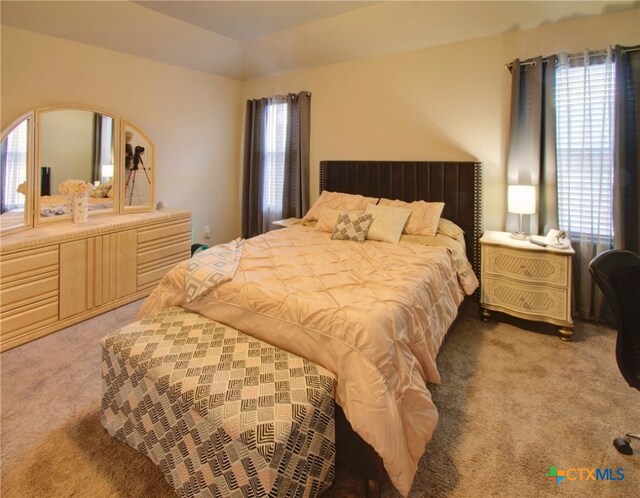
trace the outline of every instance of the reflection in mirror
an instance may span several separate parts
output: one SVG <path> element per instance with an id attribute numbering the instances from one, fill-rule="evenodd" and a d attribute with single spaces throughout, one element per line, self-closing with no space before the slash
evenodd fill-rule
<path id="1" fill-rule="evenodd" d="M 91 183 L 96 187 L 89 195 L 89 212 L 112 212 L 114 208 L 112 185 L 113 185 L 115 151 L 114 119 L 110 116 L 86 110 L 70 109 L 56 109 L 40 113 L 39 164 L 39 218 L 70 217 L 66 195 L 61 194 L 60 186 L 65 180 L 74 179 Z"/>
<path id="2" fill-rule="evenodd" d="M 154 160 L 154 146 L 144 134 L 129 124 L 125 124 L 125 143 L 124 152 L 125 156 L 124 189 L 123 205 L 125 208 L 138 207 L 151 207 L 153 200 L 152 180 Z"/>
<path id="3" fill-rule="evenodd" d="M 20 227 L 26 224 L 26 210 L 28 190 L 27 184 L 28 166 L 29 131 L 30 119 L 24 119 L 8 133 L 2 141 L 0 148 L 0 221 L 2 230 Z"/>

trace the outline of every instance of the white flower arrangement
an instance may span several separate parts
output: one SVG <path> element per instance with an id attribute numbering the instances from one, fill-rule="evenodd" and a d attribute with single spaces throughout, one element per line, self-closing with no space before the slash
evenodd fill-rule
<path id="1" fill-rule="evenodd" d="M 90 192 L 94 187 L 93 185 L 82 180 L 69 179 L 62 182 L 59 186 L 59 191 L 61 194 L 74 195 Z"/>

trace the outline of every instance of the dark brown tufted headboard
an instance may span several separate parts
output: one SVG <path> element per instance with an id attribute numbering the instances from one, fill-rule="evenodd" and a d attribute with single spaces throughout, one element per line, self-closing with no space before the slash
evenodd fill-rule
<path id="1" fill-rule="evenodd" d="M 403 200 L 409 202 L 417 200 L 446 202 L 442 216 L 456 223 L 464 230 L 468 256 L 478 277 L 480 276 L 480 250 L 479 241 L 482 231 L 481 198 L 481 162 L 445 162 L 423 161 L 414 162 L 396 161 L 339 161 L 321 161 L 320 166 L 320 193 L 324 190 Z"/>

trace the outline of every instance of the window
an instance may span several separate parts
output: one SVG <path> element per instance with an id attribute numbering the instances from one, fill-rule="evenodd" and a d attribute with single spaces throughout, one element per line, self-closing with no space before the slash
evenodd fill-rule
<path id="1" fill-rule="evenodd" d="M 263 211 L 279 217 L 282 213 L 283 205 L 284 166 L 287 128 L 287 103 L 274 101 L 268 104 L 266 113 L 264 171 L 264 178 Z"/>
<path id="2" fill-rule="evenodd" d="M 308 208 L 308 163 L 310 95 L 307 91 L 298 93 L 248 100 L 246 110 L 245 145 L 243 180 L 242 219 L 242 236 L 248 238 L 267 232 L 275 228 L 273 221 L 295 216 L 300 218 Z"/>
<path id="3" fill-rule="evenodd" d="M 559 67 L 556 73 L 556 141 L 557 162 L 558 210 L 560 228 L 574 235 L 587 235 L 602 241 L 612 240 L 613 236 L 613 171 L 614 73 L 612 61 L 602 63 L 573 67 Z"/>

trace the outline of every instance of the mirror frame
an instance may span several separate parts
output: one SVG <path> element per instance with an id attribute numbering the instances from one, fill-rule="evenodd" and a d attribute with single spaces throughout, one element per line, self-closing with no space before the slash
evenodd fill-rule
<path id="1" fill-rule="evenodd" d="M 34 159 L 34 148 L 35 138 L 34 134 L 35 124 L 35 111 L 30 111 L 23 114 L 8 125 L 2 132 L 0 136 L 0 143 L 4 141 L 13 130 L 25 120 L 30 120 L 27 129 L 27 149 L 26 180 L 27 186 L 25 196 L 25 206 L 22 223 L 5 228 L 0 225 L 0 233 L 7 234 L 33 227 L 33 205 L 35 200 L 33 191 L 34 181 L 34 173 L 33 169 Z"/>
<path id="2" fill-rule="evenodd" d="M 156 148 L 155 144 L 141 128 L 130 121 L 126 120 L 117 114 L 107 110 L 85 105 L 56 105 L 37 108 L 23 114 L 8 125 L 2 132 L 2 141 L 17 126 L 26 119 L 30 119 L 28 130 L 27 173 L 27 184 L 25 204 L 25 214 L 23 223 L 6 229 L 1 228 L 0 232 L 4 234 L 59 222 L 72 222 L 72 215 L 68 214 L 51 217 L 40 217 L 40 176 L 38 164 L 40 159 L 41 114 L 57 110 L 81 110 L 105 115 L 111 117 L 114 123 L 113 138 L 115 155 L 113 184 L 116 189 L 113 198 L 114 206 L 112 210 L 102 210 L 89 213 L 90 217 L 106 215 L 113 215 L 134 212 L 153 211 L 155 206 Z M 124 149 L 124 133 L 127 126 L 131 127 L 148 142 L 151 157 L 147 157 L 147 166 L 150 172 L 151 184 L 149 194 L 150 198 L 147 204 L 134 206 L 124 206 L 124 187 L 125 175 L 123 174 L 125 166 Z"/>

